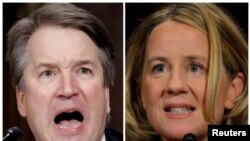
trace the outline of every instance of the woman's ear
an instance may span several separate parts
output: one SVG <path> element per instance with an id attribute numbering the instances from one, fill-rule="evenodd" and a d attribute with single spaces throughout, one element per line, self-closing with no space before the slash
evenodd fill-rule
<path id="1" fill-rule="evenodd" d="M 140 97 L 141 103 L 143 107 L 143 109 L 146 109 L 145 104 L 144 100 L 145 102 L 145 100 L 142 94 L 141 93 L 143 92 L 140 92 Z"/>
<path id="2" fill-rule="evenodd" d="M 16 87 L 16 93 L 17 107 L 19 112 L 22 117 L 26 117 L 26 113 L 25 102 L 25 96 L 24 91 L 19 89 L 17 85 Z"/>
<path id="3" fill-rule="evenodd" d="M 238 72 L 232 82 L 230 87 L 231 87 L 227 95 L 225 103 L 225 108 L 227 109 L 231 109 L 235 106 L 235 102 L 237 98 L 241 95 L 244 89 L 246 81 L 245 79 L 246 79 L 244 75 L 242 74 L 244 73 L 239 72 L 239 74 Z"/>

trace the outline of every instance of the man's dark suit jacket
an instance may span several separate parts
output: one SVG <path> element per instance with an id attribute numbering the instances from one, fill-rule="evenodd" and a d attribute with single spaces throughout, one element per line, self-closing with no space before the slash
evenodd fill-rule
<path id="1" fill-rule="evenodd" d="M 105 133 L 106 141 L 122 141 L 123 140 L 123 136 L 121 132 L 120 134 L 120 132 L 110 128 L 106 128 L 105 131 Z"/>

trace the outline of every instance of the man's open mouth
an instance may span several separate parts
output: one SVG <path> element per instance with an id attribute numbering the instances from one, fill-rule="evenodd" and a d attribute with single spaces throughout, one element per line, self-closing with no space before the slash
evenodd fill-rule
<path id="1" fill-rule="evenodd" d="M 84 120 L 84 116 L 82 115 L 83 114 L 77 111 L 71 111 L 69 112 L 63 112 L 57 115 L 54 119 L 54 123 L 60 127 L 61 128 L 75 128 L 79 126 L 83 121 Z"/>

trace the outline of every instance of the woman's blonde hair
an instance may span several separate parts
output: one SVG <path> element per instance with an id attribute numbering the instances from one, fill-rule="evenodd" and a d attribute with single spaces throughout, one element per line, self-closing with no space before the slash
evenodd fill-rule
<path id="1" fill-rule="evenodd" d="M 141 76 L 144 60 L 144 56 L 146 48 L 147 39 L 154 28 L 165 21 L 169 20 L 186 24 L 198 29 L 207 35 L 210 48 L 209 49 L 209 69 L 208 71 L 206 93 L 204 103 L 204 116 L 209 123 L 214 123 L 214 110 L 215 100 L 218 93 L 218 88 L 220 81 L 218 80 L 222 62 L 227 71 L 228 75 L 233 79 L 237 73 L 242 72 L 245 78 L 244 89 L 241 95 L 237 100 L 234 108 L 230 110 L 225 110 L 223 121 L 226 124 L 247 124 L 248 87 L 247 89 L 248 82 L 248 74 L 247 70 L 248 66 L 248 51 L 247 44 L 240 29 L 230 16 L 220 8 L 214 4 L 172 4 L 163 7 L 163 9 L 156 12 L 143 21 L 128 40 L 128 53 L 126 57 L 126 140 L 151 140 L 159 136 L 153 129 L 147 120 L 145 111 L 142 105 L 140 91 L 140 86 Z"/>

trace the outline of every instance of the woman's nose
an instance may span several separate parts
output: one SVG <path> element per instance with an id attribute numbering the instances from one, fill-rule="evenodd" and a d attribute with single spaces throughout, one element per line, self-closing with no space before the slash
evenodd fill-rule
<path id="1" fill-rule="evenodd" d="M 166 87 L 166 90 L 167 94 L 184 94 L 188 92 L 188 88 L 186 84 L 185 78 L 185 74 L 184 76 L 180 71 L 175 71 L 174 73 L 173 71 L 169 77 Z"/>

